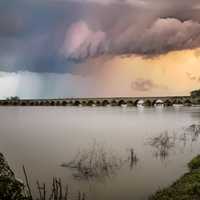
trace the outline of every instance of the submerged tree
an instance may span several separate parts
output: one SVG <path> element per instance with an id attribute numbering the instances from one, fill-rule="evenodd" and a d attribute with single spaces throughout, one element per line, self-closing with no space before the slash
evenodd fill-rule
<path id="1" fill-rule="evenodd" d="M 149 145 L 155 148 L 155 155 L 160 158 L 165 160 L 168 155 L 169 155 L 169 151 L 175 146 L 175 138 L 170 136 L 169 136 L 168 132 L 163 132 L 165 133 L 162 133 L 158 136 L 150 139 L 148 142 Z"/>
<path id="2" fill-rule="evenodd" d="M 186 129 L 187 135 L 188 133 L 191 137 L 191 141 L 194 142 L 197 140 L 200 134 L 200 125 L 198 124 L 193 124 L 187 128 Z"/>
<path id="3" fill-rule="evenodd" d="M 113 154 L 113 152 L 107 150 L 101 146 L 95 143 L 89 149 L 79 152 L 72 162 L 64 163 L 60 166 L 69 168 L 75 170 L 73 174 L 74 178 L 82 179 L 95 178 L 104 178 L 115 174 L 117 170 L 121 168 L 124 162 L 128 161 L 127 160 L 123 160 L 117 156 Z"/>

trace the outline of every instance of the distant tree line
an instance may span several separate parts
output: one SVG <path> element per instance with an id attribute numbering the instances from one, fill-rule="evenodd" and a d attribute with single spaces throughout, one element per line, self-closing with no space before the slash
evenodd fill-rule
<path id="1" fill-rule="evenodd" d="M 6 99 L 6 100 L 17 101 L 19 101 L 21 99 L 17 96 L 12 96 L 7 98 Z"/>
<path id="2" fill-rule="evenodd" d="M 200 97 L 200 88 L 199 90 L 195 90 L 191 92 L 191 96 L 194 97 Z"/>

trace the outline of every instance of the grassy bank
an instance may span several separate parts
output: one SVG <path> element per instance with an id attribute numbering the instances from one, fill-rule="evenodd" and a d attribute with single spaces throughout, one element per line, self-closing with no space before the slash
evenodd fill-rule
<path id="1" fill-rule="evenodd" d="M 182 177 L 169 187 L 165 189 L 159 191 L 149 198 L 149 200 L 199 200 L 200 198 L 200 155 L 196 157 L 193 160 L 188 163 L 188 167 L 190 171 L 182 176 Z"/>
<path id="2" fill-rule="evenodd" d="M 87 199 L 85 193 L 79 191 L 77 194 L 72 194 L 69 190 L 69 189 L 68 185 L 63 185 L 60 179 L 54 177 L 52 182 L 51 184 L 51 188 L 48 192 L 45 184 L 41 184 L 38 180 L 37 182 L 38 198 L 34 198 L 32 195 L 31 188 L 29 187 L 29 183 L 27 174 L 24 166 L 23 165 L 23 170 L 26 182 L 24 183 L 16 178 L 14 173 L 8 164 L 3 154 L 1 152 L 0 154 L 0 200 L 70 200 L 72 195 L 74 200 L 83 200 Z"/>

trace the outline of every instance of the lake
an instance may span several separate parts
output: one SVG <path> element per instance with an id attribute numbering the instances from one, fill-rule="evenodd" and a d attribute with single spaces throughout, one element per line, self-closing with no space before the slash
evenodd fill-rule
<path id="1" fill-rule="evenodd" d="M 145 200 L 150 195 L 159 189 L 167 186 L 173 182 L 187 171 L 187 163 L 200 152 L 199 137 L 200 111 L 200 107 L 141 108 L 129 107 L 125 108 L 117 107 L 0 107 L 0 150 L 6 157 L 11 167 L 19 178 L 24 179 L 22 168 L 23 164 L 26 168 L 33 193 L 35 196 L 37 192 L 36 181 L 38 180 L 50 187 L 53 177 L 58 177 L 62 179 L 63 184 L 68 184 L 72 200 L 78 191 L 85 192 L 87 200 Z M 79 170 L 66 165 L 71 161 L 83 161 L 89 159 L 93 168 L 95 168 L 95 174 L 80 174 Z M 131 152 L 134 152 L 134 160 L 130 160 Z M 107 167 L 100 167 L 102 162 L 107 163 Z"/>

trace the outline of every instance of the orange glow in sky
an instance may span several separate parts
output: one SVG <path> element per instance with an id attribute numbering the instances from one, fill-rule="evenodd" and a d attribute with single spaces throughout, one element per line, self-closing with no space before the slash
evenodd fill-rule
<path id="1" fill-rule="evenodd" d="M 81 69 L 82 74 L 85 71 L 90 71 L 90 76 L 94 76 L 96 80 L 96 88 L 98 88 L 97 95 L 112 96 L 148 96 L 183 95 L 189 95 L 190 90 L 196 89 L 200 87 L 200 50 L 189 50 L 172 52 L 168 54 L 157 57 L 151 58 L 144 58 L 137 56 L 125 57 L 121 57 L 117 56 L 110 58 L 100 59 L 98 58 L 87 61 Z"/>

